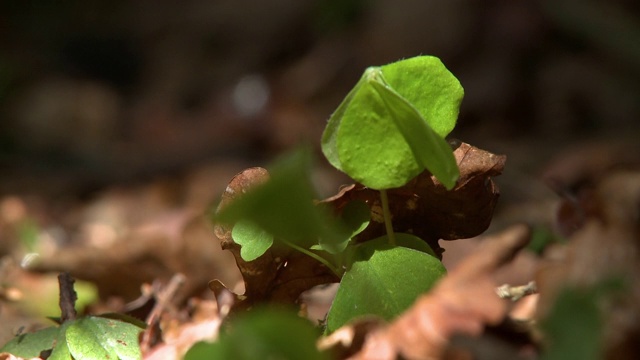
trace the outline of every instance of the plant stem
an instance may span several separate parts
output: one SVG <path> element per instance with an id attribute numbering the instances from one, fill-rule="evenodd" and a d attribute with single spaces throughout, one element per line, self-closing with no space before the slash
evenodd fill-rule
<path id="1" fill-rule="evenodd" d="M 307 255 L 323 264 L 339 277 L 341 277 L 342 273 L 337 267 L 332 264 L 326 259 L 312 252 L 293 243 L 281 239 L 282 242 L 296 250 L 302 253 Z"/>
<path id="2" fill-rule="evenodd" d="M 384 221 L 387 234 L 389 240 L 389 244 L 396 247 L 396 241 L 391 219 L 391 215 L 389 207 L 389 203 L 388 196 L 386 190 L 380 190 L 381 203 L 382 205 Z"/>

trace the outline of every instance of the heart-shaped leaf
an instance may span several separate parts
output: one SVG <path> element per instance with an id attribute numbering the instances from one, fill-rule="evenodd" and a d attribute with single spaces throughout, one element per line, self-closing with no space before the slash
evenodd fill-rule
<path id="1" fill-rule="evenodd" d="M 246 261 L 253 261 L 265 253 L 273 244 L 273 236 L 252 222 L 244 220 L 240 220 L 234 225 L 232 232 L 233 241 L 242 246 L 241 247 L 240 252 L 242 258 Z"/>
<path id="2" fill-rule="evenodd" d="M 69 325 L 65 334 L 67 345 L 72 356 L 77 359 L 86 358 L 107 358 L 127 360 L 131 360 L 140 359 L 141 354 L 138 342 L 138 336 L 141 330 L 140 328 L 132 324 L 120 321 L 98 317 L 85 317 L 77 320 Z"/>
<path id="3" fill-rule="evenodd" d="M 37 358 L 41 352 L 53 349 L 49 359 L 56 360 L 67 360 L 72 358 L 79 359 L 119 359 L 126 360 L 140 359 L 141 355 L 138 338 L 141 328 L 130 323 L 117 320 L 93 316 L 63 323 L 60 327 L 50 327 L 31 334 L 20 335 L 3 346 L 0 351 L 25 358 Z"/>
<path id="4" fill-rule="evenodd" d="M 384 78 L 380 77 L 370 83 L 380 96 L 389 111 L 391 118 L 411 149 L 415 159 L 421 167 L 428 170 L 449 189 L 453 188 L 459 176 L 459 172 L 453 152 L 449 144 L 430 127 L 423 119 L 418 111 L 409 102 L 394 91 L 391 87 L 384 83 Z"/>
<path id="5" fill-rule="evenodd" d="M 330 164 L 372 189 L 386 189 L 400 187 L 427 168 L 448 188 L 452 188 L 459 173 L 451 149 L 443 139 L 455 126 L 463 91 L 458 81 L 436 57 L 420 56 L 380 67 L 372 67 L 366 70 L 363 76 L 330 118 L 322 138 L 322 149 Z"/>
<path id="6" fill-rule="evenodd" d="M 0 350 L 0 353 L 9 353 L 22 358 L 34 358 L 39 356 L 40 352 L 51 349 L 55 346 L 59 332 L 59 328 L 53 326 L 38 331 L 34 333 L 21 334 L 5 344 Z"/>
<path id="7" fill-rule="evenodd" d="M 356 317 L 368 315 L 376 315 L 389 320 L 406 310 L 416 299 L 419 295 L 429 290 L 437 280 L 441 278 L 447 271 L 438 259 L 424 252 L 400 246 L 393 247 L 387 243 L 374 241 L 365 243 L 356 249 L 354 255 L 355 261 L 342 278 L 339 289 L 327 317 L 327 332 L 332 332 Z"/>
<path id="8" fill-rule="evenodd" d="M 464 90 L 458 80 L 444 65 L 436 56 L 418 56 L 389 64 L 381 67 L 384 78 L 390 87 L 409 103 L 418 110 L 422 117 L 437 134 L 444 138 L 455 128 L 460 105 L 464 96 Z"/>

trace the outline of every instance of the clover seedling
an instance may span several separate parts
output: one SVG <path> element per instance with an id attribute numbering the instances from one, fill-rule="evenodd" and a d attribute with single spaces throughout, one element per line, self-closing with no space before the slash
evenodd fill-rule
<path id="1" fill-rule="evenodd" d="M 73 287 L 73 279 L 67 274 L 60 274 L 59 278 L 61 295 L 60 305 L 62 312 L 62 323 L 59 327 L 54 326 L 43 329 L 36 332 L 19 335 L 0 348 L 0 353 L 8 353 L 21 358 L 37 358 L 49 352 L 48 359 L 56 360 L 79 359 L 106 359 L 137 360 L 142 356 L 138 341 L 138 336 L 143 329 L 145 325 L 138 320 L 119 314 L 109 314 L 101 316 L 89 316 L 76 318 L 74 306 L 76 297 Z"/>
<path id="2" fill-rule="evenodd" d="M 454 128 L 463 94 L 463 89 L 458 81 L 436 57 L 421 56 L 378 67 L 370 67 L 331 117 L 322 137 L 322 150 L 331 164 L 365 186 L 379 190 L 400 187 L 426 169 L 434 175 L 449 189 L 453 187 L 459 174 L 451 148 L 443 138 Z"/>
<path id="3" fill-rule="evenodd" d="M 390 319 L 401 313 L 422 293 L 428 290 L 445 272 L 445 268 L 425 241 L 412 234 L 394 233 L 386 190 L 401 187 L 426 170 L 434 176 L 449 190 L 455 186 L 459 172 L 451 147 L 444 139 L 454 128 L 464 93 L 460 83 L 436 57 L 421 56 L 378 67 L 368 68 L 331 117 L 322 136 L 322 151 L 331 164 L 365 186 L 379 191 L 387 235 L 360 243 L 351 240 L 368 226 L 371 212 L 370 205 L 357 201 L 347 204 L 337 218 L 311 202 L 314 196 L 308 175 L 310 166 L 308 153 L 300 152 L 282 160 L 274 166 L 269 180 L 234 201 L 216 214 L 215 220 L 227 224 L 233 224 L 232 237 L 235 243 L 241 245 L 240 255 L 245 262 L 256 260 L 274 244 L 280 242 L 306 254 L 324 264 L 341 279 L 341 284 L 327 318 L 327 331 L 331 332 L 357 316 L 371 314 Z"/>

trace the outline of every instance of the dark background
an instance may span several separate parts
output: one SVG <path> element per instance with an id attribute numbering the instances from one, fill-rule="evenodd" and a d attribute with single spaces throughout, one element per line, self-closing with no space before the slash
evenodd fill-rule
<path id="1" fill-rule="evenodd" d="M 542 163 L 571 144 L 603 140 L 607 143 L 638 140 L 638 120 L 640 113 L 640 7 L 637 1 L 515 0 L 472 1 L 378 0 L 335 0 L 319 1 L 275 0 L 155 1 L 4 1 L 0 13 L 0 192 L 42 191 L 49 194 L 90 193 L 112 183 L 135 181 L 149 176 L 179 172 L 195 164 L 223 159 L 242 159 L 257 164 L 304 141 L 316 145 L 325 121 L 367 66 L 378 65 L 421 54 L 437 55 L 461 81 L 466 93 L 457 128 L 452 135 L 480 147 L 511 156 L 509 165 L 535 175 Z"/>

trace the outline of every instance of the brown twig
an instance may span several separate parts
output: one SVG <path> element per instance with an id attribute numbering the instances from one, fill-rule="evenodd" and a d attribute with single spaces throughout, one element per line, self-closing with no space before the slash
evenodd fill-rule
<path id="1" fill-rule="evenodd" d="M 75 304 L 77 300 L 77 294 L 74 289 L 74 284 L 75 280 L 66 272 L 58 274 L 59 287 L 60 291 L 60 297 L 59 304 L 61 311 L 61 322 L 72 321 L 76 319 L 77 313 L 75 308 Z"/>
<path id="2" fill-rule="evenodd" d="M 154 296 L 157 301 L 147 318 L 147 329 L 142 333 L 140 341 L 140 347 L 143 353 L 148 352 L 154 344 L 153 344 L 160 335 L 159 324 L 162 313 L 164 311 L 170 306 L 170 302 L 180 288 L 186 281 L 186 278 L 183 274 L 179 273 L 173 276 L 169 282 L 164 288 L 160 288 L 160 285 L 154 286 Z"/>

